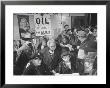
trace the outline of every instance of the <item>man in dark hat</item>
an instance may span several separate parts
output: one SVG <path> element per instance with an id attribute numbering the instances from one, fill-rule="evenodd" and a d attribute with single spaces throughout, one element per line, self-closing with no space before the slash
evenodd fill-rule
<path id="1" fill-rule="evenodd" d="M 90 59 L 96 59 L 94 58 L 98 55 L 96 54 L 97 52 L 97 42 L 89 39 L 88 38 L 87 32 L 80 30 L 82 31 L 78 31 L 77 35 L 79 40 L 81 41 L 81 43 L 79 47 L 78 54 L 78 60 L 79 64 L 78 62 L 79 67 L 78 65 L 78 70 L 80 74 L 84 74 L 85 72 L 85 62 L 88 56 L 91 61 L 93 61 Z"/>
<path id="2" fill-rule="evenodd" d="M 56 73 L 63 74 L 70 74 L 74 73 L 74 65 L 72 64 L 74 64 L 71 59 L 74 59 L 70 57 L 72 56 L 71 55 L 68 48 L 66 47 L 62 49 L 61 59 L 62 57 L 62 59 L 58 66 L 55 70 L 55 75 Z"/>
<path id="3" fill-rule="evenodd" d="M 52 75 L 52 74 L 47 67 L 43 62 L 42 59 L 42 54 L 41 56 L 38 52 L 39 56 L 38 54 L 34 59 L 30 60 L 28 64 L 27 64 L 23 73 L 23 75 Z"/>

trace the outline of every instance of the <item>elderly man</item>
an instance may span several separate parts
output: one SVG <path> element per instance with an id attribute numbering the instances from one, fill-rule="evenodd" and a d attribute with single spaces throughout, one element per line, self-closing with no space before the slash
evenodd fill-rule
<path id="1" fill-rule="evenodd" d="M 86 32 L 81 30 L 80 31 L 79 30 L 77 34 L 79 41 L 80 39 L 81 43 L 79 47 L 78 54 L 78 59 L 79 65 L 78 66 L 78 70 L 80 74 L 86 74 L 84 73 L 91 74 L 93 66 L 93 64 L 96 58 L 97 54 L 97 42 L 89 39 Z"/>
<path id="2" fill-rule="evenodd" d="M 41 52 L 43 56 L 43 62 L 47 65 L 49 70 L 51 71 L 55 69 L 56 69 L 56 68 L 61 60 L 60 55 L 61 55 L 60 51 L 62 51 L 58 48 L 57 47 L 55 41 L 52 39 L 48 41 L 47 44 L 48 47 L 47 47 L 42 50 L 41 51 Z"/>

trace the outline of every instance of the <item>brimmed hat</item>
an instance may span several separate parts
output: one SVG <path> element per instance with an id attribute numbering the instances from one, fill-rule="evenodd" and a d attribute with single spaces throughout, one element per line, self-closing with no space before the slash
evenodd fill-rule
<path id="1" fill-rule="evenodd" d="M 68 51 L 64 51 L 61 55 L 61 59 L 64 55 L 65 56 L 69 55 L 70 57 L 70 52 Z"/>
<path id="2" fill-rule="evenodd" d="M 38 58 L 42 60 L 43 58 L 42 54 L 40 53 L 36 53 L 38 54 L 33 54 L 31 57 L 31 59 L 38 59 Z"/>
<path id="3" fill-rule="evenodd" d="M 77 36 L 87 37 L 86 36 L 87 33 L 84 31 L 81 30 L 77 32 Z"/>
<path id="4" fill-rule="evenodd" d="M 68 26 L 70 25 L 66 24 L 65 23 L 64 28 L 67 26 Z"/>

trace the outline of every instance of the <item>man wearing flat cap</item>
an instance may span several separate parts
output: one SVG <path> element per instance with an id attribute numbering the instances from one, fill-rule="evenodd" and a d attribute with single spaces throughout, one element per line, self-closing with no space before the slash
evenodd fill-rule
<path id="1" fill-rule="evenodd" d="M 79 47 L 78 54 L 77 58 L 78 56 L 78 72 L 81 74 L 86 74 L 84 73 L 90 74 L 91 71 L 92 73 L 93 64 L 96 58 L 97 54 L 97 42 L 89 39 L 87 35 L 87 32 L 83 31 L 85 30 L 80 30 L 80 32 L 79 30 L 77 34 L 79 41 L 80 39 L 81 43 Z"/>

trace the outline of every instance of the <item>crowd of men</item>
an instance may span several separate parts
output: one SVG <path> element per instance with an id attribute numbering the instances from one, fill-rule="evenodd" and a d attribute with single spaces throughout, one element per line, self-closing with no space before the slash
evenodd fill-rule
<path id="1" fill-rule="evenodd" d="M 24 44 L 21 44 L 21 41 L 18 41 L 14 40 L 14 59 L 13 63 L 14 69 L 14 75 L 49 75 L 68 74 L 72 74 L 77 73 L 80 75 L 97 75 L 97 28 L 96 26 L 92 27 L 88 26 L 83 26 L 79 27 L 79 26 L 72 29 L 69 29 L 69 25 L 65 25 L 64 28 L 65 30 L 60 33 L 57 38 L 53 39 L 53 38 L 50 39 L 45 36 L 41 37 L 32 37 L 32 35 L 30 33 L 31 37 L 27 39 L 26 40 Z"/>

